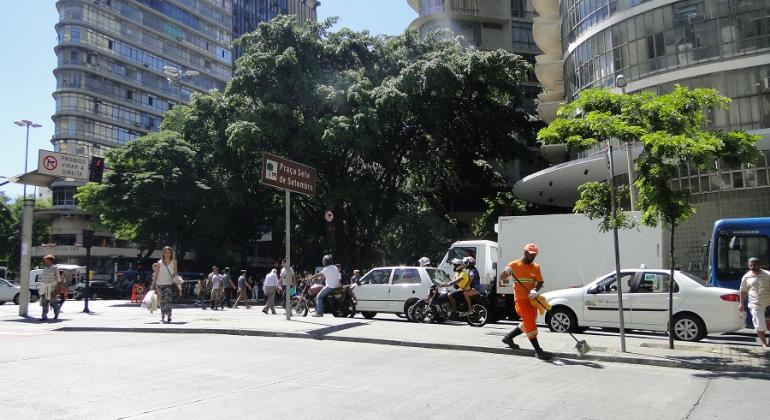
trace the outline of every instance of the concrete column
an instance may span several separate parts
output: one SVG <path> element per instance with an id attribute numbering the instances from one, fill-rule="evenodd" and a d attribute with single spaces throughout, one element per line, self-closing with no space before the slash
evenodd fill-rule
<path id="1" fill-rule="evenodd" d="M 22 224 L 21 258 L 20 267 L 19 280 L 21 288 L 19 300 L 19 315 L 23 317 L 28 316 L 28 307 L 30 295 L 29 286 L 29 275 L 31 267 L 31 254 L 32 234 L 34 199 L 29 199 L 25 197 L 23 201 Z"/>

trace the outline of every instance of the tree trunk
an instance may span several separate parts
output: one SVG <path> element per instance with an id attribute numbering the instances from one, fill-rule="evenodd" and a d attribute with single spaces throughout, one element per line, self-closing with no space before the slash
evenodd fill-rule
<path id="1" fill-rule="evenodd" d="M 674 274 L 675 267 L 674 254 L 674 246 L 675 224 L 671 224 L 670 243 L 670 248 L 669 252 L 670 260 L 670 274 L 668 292 L 668 324 L 669 346 L 670 349 L 674 349 L 674 334 L 673 311 L 673 296 Z"/>

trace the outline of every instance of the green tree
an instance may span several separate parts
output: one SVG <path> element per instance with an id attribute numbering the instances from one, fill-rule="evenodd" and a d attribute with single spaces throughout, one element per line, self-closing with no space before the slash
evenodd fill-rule
<path id="1" fill-rule="evenodd" d="M 473 233 L 476 237 L 492 239 L 494 236 L 494 227 L 500 216 L 513 216 L 526 214 L 531 205 L 515 197 L 511 191 L 498 192 L 493 198 L 484 198 L 485 210 L 481 216 L 473 221 L 472 227 Z"/>
<path id="2" fill-rule="evenodd" d="M 293 219 L 301 228 L 293 239 L 307 255 L 298 256 L 308 267 L 316 266 L 321 253 L 332 247 L 335 255 L 346 267 L 380 262 L 384 258 L 402 258 L 397 250 L 407 242 L 419 249 L 452 229 L 444 204 L 460 193 L 469 180 L 497 179 L 504 163 L 526 152 L 518 140 L 531 133 L 531 122 L 518 110 L 519 84 L 526 76 L 530 66 L 518 56 L 502 51 L 465 50 L 456 40 L 433 36 L 421 39 L 415 31 L 388 38 L 345 29 L 334 33 L 327 31 L 332 22 L 299 26 L 291 17 L 279 17 L 236 41 L 244 54 L 237 60 L 235 75 L 224 93 L 195 96 L 185 117 L 184 136 L 196 150 L 196 167 L 208 169 L 199 174 L 213 190 L 225 232 L 236 224 L 248 231 L 267 217 L 281 217 L 282 193 L 260 185 L 258 163 L 264 150 L 318 168 L 318 185 L 316 198 L 292 195 Z M 438 230 L 424 233 L 422 245 L 398 235 L 398 221 L 426 220 L 426 212 L 435 214 L 425 227 Z M 331 226 L 322 222 L 323 212 L 329 208 L 336 215 Z"/>
<path id="3" fill-rule="evenodd" d="M 194 150 L 177 132 L 162 131 L 142 137 L 122 148 L 111 150 L 107 156 L 107 165 L 110 169 L 103 184 L 89 183 L 79 188 L 76 197 L 80 207 L 97 217 L 97 222 L 114 232 L 120 238 L 138 243 L 148 256 L 161 245 L 169 244 L 173 246 L 177 255 L 181 256 L 190 249 L 199 224 L 201 209 L 205 207 L 209 188 L 198 180 L 194 171 Z"/>
<path id="4" fill-rule="evenodd" d="M 652 227 L 662 222 L 670 231 L 669 327 L 669 346 L 673 348 L 673 325 L 672 300 L 674 267 L 674 240 L 677 227 L 695 213 L 695 207 L 689 202 L 690 191 L 673 189 L 669 180 L 678 176 L 678 168 L 686 163 L 704 169 L 719 159 L 730 163 L 755 161 L 758 156 L 755 144 L 759 137 L 740 131 L 710 131 L 706 129 L 709 122 L 706 117 L 707 110 L 727 108 L 729 100 L 712 89 L 693 89 L 677 86 L 671 93 L 658 96 L 648 93 L 629 95 L 619 95 L 603 89 L 584 90 L 577 100 L 560 108 L 556 119 L 537 135 L 544 143 L 563 143 L 581 151 L 611 137 L 626 141 L 637 139 L 643 145 L 643 151 L 635 163 L 637 167 L 637 178 L 634 184 L 639 190 L 638 205 L 642 213 L 641 223 Z M 581 209 L 598 210 L 591 204 L 607 202 L 605 189 L 590 187 L 581 190 Z M 595 212 L 598 216 L 607 206 Z"/>

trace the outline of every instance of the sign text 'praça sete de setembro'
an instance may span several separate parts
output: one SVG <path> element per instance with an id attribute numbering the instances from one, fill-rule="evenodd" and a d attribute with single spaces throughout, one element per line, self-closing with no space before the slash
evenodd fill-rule
<path id="1" fill-rule="evenodd" d="M 288 190 L 310 196 L 315 196 L 316 182 L 316 169 L 269 153 L 263 153 L 262 166 L 262 183 L 266 185 Z"/>

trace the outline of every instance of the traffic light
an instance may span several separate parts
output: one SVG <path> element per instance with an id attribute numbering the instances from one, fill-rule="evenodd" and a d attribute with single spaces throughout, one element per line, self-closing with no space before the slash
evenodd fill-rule
<path id="1" fill-rule="evenodd" d="M 89 182 L 101 183 L 102 181 L 104 169 L 104 158 L 102 157 L 92 156 L 90 167 Z"/>

